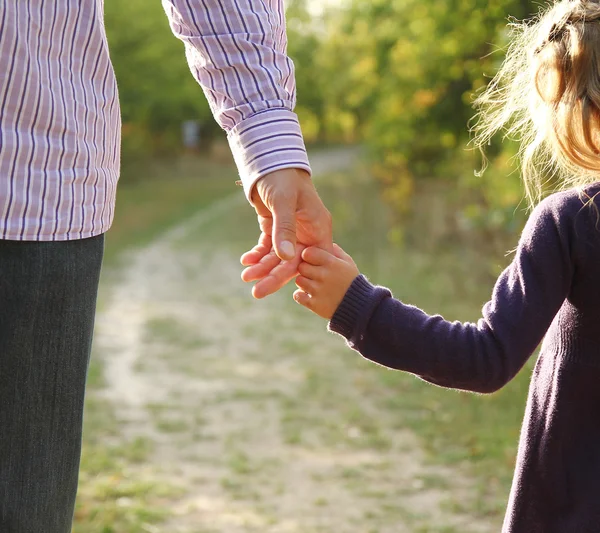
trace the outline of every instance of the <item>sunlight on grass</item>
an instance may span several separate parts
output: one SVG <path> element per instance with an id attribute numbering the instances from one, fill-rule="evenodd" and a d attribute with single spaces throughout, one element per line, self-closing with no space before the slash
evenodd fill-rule
<path id="1" fill-rule="evenodd" d="M 73 533 L 153 533 L 155 524 L 162 522 L 169 514 L 169 502 L 180 492 L 173 487 L 150 480 L 146 481 L 130 478 L 129 465 L 143 463 L 153 451 L 153 442 L 141 437 L 123 443 L 119 435 L 120 421 L 115 418 L 112 405 L 95 392 L 102 388 L 104 380 L 101 361 L 93 356 L 88 375 L 88 393 L 86 404 L 84 439 L 79 489 Z M 147 243 L 163 231 L 219 198 L 238 192 L 234 184 L 236 172 L 233 167 L 213 164 L 202 160 L 189 160 L 181 162 L 165 163 L 138 170 L 145 178 L 123 180 L 119 188 L 115 221 L 113 227 L 107 235 L 105 259 L 105 272 L 115 268 L 123 252 Z M 184 420 L 156 419 L 157 426 L 165 432 L 183 432 L 189 427 Z M 157 323 L 153 334 L 164 336 L 180 335 L 181 331 L 171 331 L 168 324 Z"/>
<path id="2" fill-rule="evenodd" d="M 297 377 L 292 388 L 274 389 L 239 380 L 234 387 L 215 392 L 210 402 L 202 405 L 203 413 L 229 405 L 234 410 L 222 412 L 226 424 L 237 405 L 258 413 L 275 404 L 280 442 L 289 449 L 314 454 L 366 454 L 372 459 L 331 469 L 321 482 L 336 484 L 359 499 L 378 503 L 362 517 L 361 530 L 374 532 L 396 522 L 407 523 L 410 531 L 460 531 L 452 526 L 440 528 L 418 513 L 411 515 L 410 505 L 393 504 L 428 489 L 450 495 L 446 508 L 456 514 L 489 517 L 499 523 L 506 502 L 524 404 L 528 374 L 527 369 L 501 393 L 485 397 L 438 389 L 412 376 L 389 371 L 366 362 L 339 343 L 335 349 L 320 346 L 325 323 L 294 304 L 289 297 L 292 286 L 267 301 L 256 302 L 236 296 L 224 302 L 217 286 L 201 295 L 210 306 L 233 313 L 244 314 L 270 309 L 268 328 L 241 324 L 237 332 L 258 344 L 245 355 L 268 366 L 282 359 L 297 362 Z M 380 201 L 377 187 L 364 178 L 354 181 L 347 175 L 332 175 L 318 183 L 321 194 L 334 215 L 336 240 L 355 258 L 360 268 L 376 282 L 390 286 L 399 298 L 451 319 L 477 320 L 482 305 L 490 295 L 494 275 L 509 259 L 483 250 L 469 241 L 437 242 L 425 238 L 422 227 L 409 220 L 404 228 L 404 245 L 390 243 L 390 215 Z M 107 402 L 93 393 L 103 382 L 101 368 L 95 360 L 90 370 L 90 393 L 87 406 L 85 447 L 75 533 L 134 533 L 150 530 L 167 516 L 175 489 L 147 481 L 130 479 L 128 465 L 143 463 L 153 452 L 152 440 L 118 441 L 119 423 Z M 135 182 L 122 189 L 119 209 L 127 214 L 116 220 L 113 239 L 109 239 L 108 269 L 118 271 L 120 253 L 150 241 L 168 226 L 177 223 L 215 199 L 231 193 L 227 168 L 198 180 L 193 178 Z M 286 469 L 286 464 L 267 464 L 238 446 L 248 438 L 246 425 L 229 433 L 218 481 L 221 490 L 233 500 L 269 505 L 268 493 L 277 494 L 280 481 L 270 475 L 278 469 Z M 209 254 L 213 248 L 236 257 L 255 242 L 257 231 L 253 209 L 242 203 L 239 208 L 219 215 L 175 244 Z M 144 331 L 144 343 L 165 347 L 163 359 L 176 371 L 201 375 L 207 362 L 196 356 L 212 346 L 199 332 L 168 317 L 149 318 Z M 475 479 L 476 499 L 463 502 L 452 498 L 452 480 L 426 472 L 415 480 L 416 486 L 398 487 L 390 475 L 401 462 L 405 450 L 395 437 L 407 430 L 416 434 L 432 465 L 448 465 Z M 205 432 L 206 419 L 177 411 L 176 402 L 147 405 L 153 428 L 164 435 L 207 442 L 215 436 Z M 212 365 L 213 378 L 229 373 L 236 364 L 223 358 L 221 366 Z M 313 496 L 312 509 L 328 508 L 329 497 Z M 297 335 L 272 337 L 270 327 L 282 332 L 292 326 Z M 137 370 L 145 373 L 144 359 Z M 414 203 L 429 202 L 416 196 Z M 208 459 L 194 456 L 197 464 Z"/>
<path id="3" fill-rule="evenodd" d="M 145 244 L 172 225 L 184 219 L 218 199 L 230 194 L 239 194 L 243 196 L 243 191 L 234 185 L 238 174 L 233 166 L 216 164 L 202 159 L 189 159 L 182 161 L 155 163 L 145 168 L 138 169 L 135 176 L 129 176 L 121 181 L 118 191 L 114 223 L 107 235 L 105 261 L 112 262 L 123 251 Z"/>
<path id="4" fill-rule="evenodd" d="M 369 216 L 346 218 L 347 223 L 336 227 L 339 240 L 373 282 L 389 286 L 396 296 L 433 314 L 441 314 L 449 320 L 475 321 L 479 318 L 482 306 L 490 297 L 495 277 L 508 263 L 511 258 L 467 240 L 449 243 L 431 241 L 420 226 L 410 226 L 410 220 L 405 228 L 411 246 L 397 247 L 387 242 L 386 219 L 377 208 L 378 201 L 369 183 L 357 188 L 342 189 L 336 184 L 321 189 L 325 200 L 329 199 L 334 211 L 339 205 L 346 212 L 368 212 Z M 450 391 L 431 385 L 404 373 L 375 369 L 382 390 L 377 392 L 382 410 L 396 412 L 398 425 L 411 428 L 422 438 L 423 445 L 430 452 L 432 461 L 467 467 L 483 480 L 479 487 L 478 514 L 503 515 L 512 476 L 517 446 L 533 358 L 517 378 L 498 393 L 488 396 Z M 417 195 L 413 201 L 416 212 L 428 209 L 430 197 Z M 516 244 L 517 236 L 506 243 L 507 250 Z M 411 234 L 419 237 L 410 239 Z"/>

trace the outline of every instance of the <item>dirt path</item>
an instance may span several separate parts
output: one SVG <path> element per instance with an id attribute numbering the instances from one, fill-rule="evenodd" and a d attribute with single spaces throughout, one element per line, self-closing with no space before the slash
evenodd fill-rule
<path id="1" fill-rule="evenodd" d="M 474 521 L 458 511 L 471 500 L 472 483 L 453 472 L 429 466 L 416 440 L 391 413 L 378 408 L 379 387 L 370 366 L 343 347 L 342 341 L 326 333 L 323 322 L 305 313 L 289 299 L 289 291 L 261 303 L 251 300 L 248 287 L 239 281 L 239 255 L 222 242 L 223 227 L 240 223 L 231 219 L 232 211 L 245 208 L 240 194 L 217 203 L 128 257 L 127 265 L 103 286 L 103 305 L 98 318 L 96 346 L 105 364 L 107 388 L 102 393 L 116 405 L 124 440 L 143 438 L 154 445 L 147 462 L 136 468 L 137 475 L 176 488 L 166 502 L 173 514 L 164 525 L 147 527 L 150 533 L 322 533 L 485 532 L 495 530 L 487 523 Z M 342 168 L 352 162 L 347 152 L 336 152 L 312 158 L 316 174 Z M 251 212 L 245 220 L 252 223 Z"/>

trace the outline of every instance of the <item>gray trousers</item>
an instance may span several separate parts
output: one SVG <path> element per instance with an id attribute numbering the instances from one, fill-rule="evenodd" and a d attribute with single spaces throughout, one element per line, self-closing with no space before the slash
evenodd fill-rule
<path id="1" fill-rule="evenodd" d="M 66 242 L 30 242 L 0 241 L 0 533 L 70 533 L 77 485 L 81 447 L 83 402 L 93 329 L 98 284 L 103 252 L 104 237 L 99 237 Z"/>

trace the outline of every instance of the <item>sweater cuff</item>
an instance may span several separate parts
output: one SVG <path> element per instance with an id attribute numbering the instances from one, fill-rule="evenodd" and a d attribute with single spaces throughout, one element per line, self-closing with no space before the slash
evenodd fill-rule
<path id="1" fill-rule="evenodd" d="M 363 275 L 359 275 L 354 280 L 330 321 L 328 327 L 329 331 L 340 334 L 348 340 L 352 338 L 362 320 L 361 319 L 366 311 L 372 307 L 371 303 L 377 298 L 377 287 L 373 286 Z"/>
<path id="2" fill-rule="evenodd" d="M 282 108 L 274 108 L 252 116 L 235 126 L 228 134 L 228 139 L 233 156 L 237 166 L 246 195 L 249 201 L 254 182 L 269 173 L 287 168 L 296 168 L 306 170 L 310 175 L 311 171 L 297 115 L 293 112 Z"/>

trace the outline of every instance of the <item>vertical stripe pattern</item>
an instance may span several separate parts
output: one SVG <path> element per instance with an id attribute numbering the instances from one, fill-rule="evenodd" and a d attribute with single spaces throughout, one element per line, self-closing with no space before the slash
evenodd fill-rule
<path id="1" fill-rule="evenodd" d="M 0 158 L 0 238 L 14 240 L 65 240 L 89 237 L 103 232 L 110 227 L 112 210 L 102 210 L 103 203 L 113 203 L 119 165 L 120 123 L 116 84 L 110 61 L 102 19 L 102 3 L 95 0 L 64 0 L 57 2 L 8 0 L 0 4 Z M 103 128 L 107 134 L 100 141 L 98 133 Z M 112 154 L 110 158 L 105 158 L 105 152 Z"/>
<path id="2" fill-rule="evenodd" d="M 65 240 L 86 238 L 105 232 L 112 223 L 120 157 L 120 115 L 116 81 L 110 60 L 104 24 L 103 0 L 63 0 L 51 2 L 40 0 L 6 0 L 0 3 L 0 238 L 12 240 Z M 247 193 L 257 178 L 276 169 L 296 167 L 310 171 L 297 117 L 293 112 L 295 101 L 293 65 L 287 56 L 283 0 L 162 0 L 174 34 L 183 41 L 192 73 L 203 88 L 216 119 L 226 131 Z"/>
<path id="3" fill-rule="evenodd" d="M 293 111 L 296 99 L 294 65 L 286 54 L 287 44 L 283 0 L 162 0 L 174 34 L 185 43 L 187 57 L 192 73 L 203 88 L 216 119 L 225 130 L 248 197 L 256 180 L 268 173 L 286 168 L 301 168 L 311 173 L 297 116 Z"/>

